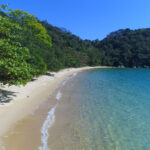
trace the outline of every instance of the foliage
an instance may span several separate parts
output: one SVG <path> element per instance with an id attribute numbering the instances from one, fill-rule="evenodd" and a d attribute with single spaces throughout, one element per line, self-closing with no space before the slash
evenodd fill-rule
<path id="1" fill-rule="evenodd" d="M 19 39 L 19 40 L 23 46 L 27 47 L 30 51 L 31 57 L 29 61 L 29 62 L 31 65 L 36 71 L 33 72 L 33 75 L 36 76 L 41 75 L 45 73 L 47 68 L 44 60 L 41 56 L 43 52 L 43 48 L 44 49 L 47 47 L 51 48 L 50 47 L 52 46 L 51 37 L 48 35 L 46 30 L 42 25 L 35 17 L 36 16 L 31 15 L 26 12 L 22 10 L 12 10 L 10 9 L 9 13 L 8 11 L 8 15 L 12 20 L 13 22 L 17 23 L 21 26 L 23 27 L 23 32 L 17 33 L 20 34 L 22 38 Z"/>
<path id="2" fill-rule="evenodd" d="M 15 34 L 16 31 L 21 32 L 22 30 L 22 28 L 18 25 L 14 23 L 11 22 L 9 18 L 3 17 L 0 16 L 0 81 L 4 84 L 8 83 L 9 84 L 24 84 L 28 81 L 32 79 L 32 71 L 34 71 L 28 62 L 29 58 L 30 60 L 30 55 L 29 51 L 26 47 L 22 47 L 22 45 L 18 42 L 17 41 L 19 38 L 19 36 Z"/>
<path id="3" fill-rule="evenodd" d="M 6 5 L 1 5 L 0 10 L 0 15 L 2 19 L 0 26 L 1 30 L 0 31 L 0 35 L 1 45 L 0 50 L 3 51 L 0 58 L 1 66 L 0 81 L 4 83 L 13 84 L 24 84 L 32 78 L 32 77 L 44 74 L 47 69 L 53 71 L 57 71 L 63 68 L 68 67 L 76 67 L 83 66 L 87 65 L 90 59 L 91 53 L 93 47 L 90 41 L 84 41 L 64 29 L 60 29 L 49 24 L 45 21 L 41 23 L 35 16 L 28 13 L 22 10 L 16 10 L 8 9 Z M 94 55 L 93 53 L 92 58 L 98 58 Z M 94 65 L 94 60 L 90 64 Z M 7 23 L 4 23 L 4 20 L 7 20 Z M 9 58 L 6 56 L 9 55 Z"/>
<path id="4" fill-rule="evenodd" d="M 62 29 L 55 27 L 47 23 L 47 21 L 43 21 L 42 23 L 45 28 L 46 28 L 47 32 L 52 38 L 52 42 L 53 44 L 52 48 L 53 50 L 53 54 L 58 63 L 57 62 L 58 66 L 55 67 L 61 69 L 59 68 L 74 67 L 78 67 L 88 65 L 100 65 L 99 56 L 98 52 L 94 46 L 93 46 L 91 41 L 87 40 L 83 40 L 76 36 L 72 34 L 64 28 Z M 48 69 L 53 70 L 53 65 L 48 65 Z M 90 59 L 94 59 L 95 57 L 95 61 Z M 91 54 L 92 52 L 93 54 Z M 92 55 L 92 57 L 90 56 Z M 50 59 L 49 61 L 51 61 Z M 52 62 L 51 64 L 53 64 Z"/>
<path id="5" fill-rule="evenodd" d="M 98 48 L 101 55 L 101 59 L 102 65 L 116 66 L 135 67 L 150 67 L 150 29 L 144 29 L 134 30 L 126 29 L 124 30 L 119 30 L 108 35 L 104 40 L 96 42 L 94 42 L 94 46 Z"/>
<path id="6" fill-rule="evenodd" d="M 9 85 L 14 84 L 18 85 L 21 84 L 25 84 L 29 81 L 35 76 L 43 75 L 46 71 L 46 64 L 40 54 L 44 52 L 42 52 L 44 46 L 50 48 L 52 44 L 51 42 L 51 38 L 47 33 L 46 29 L 38 21 L 35 17 L 21 10 L 13 10 L 9 9 L 9 11 L 5 12 L 1 10 L 8 8 L 4 5 L 1 5 L 0 10 L 1 11 L 0 16 L 0 80 L 3 84 L 7 84 L 8 83 Z"/>
<path id="7" fill-rule="evenodd" d="M 100 65 L 116 66 L 135 67 L 150 67 L 150 29 L 130 30 L 131 29 L 120 30 L 110 33 L 106 38 L 101 41 L 97 40 L 93 41 L 87 40 L 83 40 L 79 37 L 71 33 L 65 29 L 52 26 L 46 21 L 39 21 L 35 16 L 28 13 L 22 10 L 16 10 L 8 9 L 8 5 L 1 5 L 0 8 L 0 81 L 4 84 L 25 84 L 29 81 L 34 77 L 44 74 L 48 70 L 53 71 L 57 71 L 63 68 L 70 67 L 77 67 L 89 65 L 91 66 Z"/>

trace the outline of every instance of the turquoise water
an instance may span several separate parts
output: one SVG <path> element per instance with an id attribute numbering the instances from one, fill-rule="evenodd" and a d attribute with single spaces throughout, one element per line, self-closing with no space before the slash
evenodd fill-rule
<path id="1" fill-rule="evenodd" d="M 66 129 L 60 133 L 61 140 L 59 137 L 56 145 L 63 145 L 62 149 L 67 150 L 150 150 L 150 69 L 100 69 L 80 73 L 71 81 L 69 81 L 65 88 L 62 91 L 62 99 L 61 103 L 57 109 L 56 114 L 56 122 L 57 120 L 57 115 L 62 113 L 63 111 L 67 111 L 61 116 L 65 115 L 64 119 L 64 125 Z M 57 149 L 57 146 L 54 146 L 54 149 Z M 65 140 L 65 143 L 61 142 Z"/>

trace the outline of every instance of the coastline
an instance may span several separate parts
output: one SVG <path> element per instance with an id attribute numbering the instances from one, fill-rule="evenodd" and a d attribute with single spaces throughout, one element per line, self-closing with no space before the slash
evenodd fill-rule
<path id="1" fill-rule="evenodd" d="M 6 86 L 2 87 L 1 90 L 5 90 L 11 92 L 15 93 L 14 94 L 11 98 L 12 98 L 11 102 L 7 103 L 9 104 L 0 105 L 0 121 L 1 125 L 0 136 L 1 137 L 18 121 L 24 118 L 28 115 L 35 111 L 42 102 L 48 98 L 48 96 L 52 94 L 57 88 L 60 83 L 67 77 L 72 75 L 73 73 L 85 70 L 101 68 L 110 68 L 108 67 L 102 66 L 99 66 L 95 67 L 90 67 L 74 68 L 70 68 L 62 70 L 56 73 L 53 74 L 55 74 L 54 78 L 53 76 L 44 75 L 38 78 L 34 81 L 33 82 L 29 82 L 26 86 L 19 86 L 21 87 L 13 86 L 9 86 L 11 87 Z"/>

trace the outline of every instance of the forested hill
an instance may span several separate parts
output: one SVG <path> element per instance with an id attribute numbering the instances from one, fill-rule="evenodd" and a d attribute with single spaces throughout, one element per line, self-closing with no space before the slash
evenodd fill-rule
<path id="1" fill-rule="evenodd" d="M 138 67 L 150 67 L 150 29 L 130 30 L 131 29 L 120 30 L 110 33 L 106 38 L 101 41 L 97 40 L 93 41 L 87 40 L 83 40 L 79 37 L 62 28 L 55 27 L 50 24 L 46 21 L 40 21 L 34 16 L 22 10 L 16 10 L 8 9 L 6 5 L 1 5 L 0 8 L 0 82 L 4 84 L 15 85 L 25 84 L 32 79 L 32 78 L 46 73 L 47 70 L 53 71 L 57 71 L 63 68 L 72 67 L 91 66 L 102 65 L 115 66 Z"/>
<path id="2" fill-rule="evenodd" d="M 99 54 L 98 49 L 97 49 L 92 45 L 92 41 L 88 40 L 83 40 L 79 37 L 75 35 L 63 28 L 61 28 L 55 27 L 49 24 L 45 21 L 44 21 L 40 23 L 46 28 L 48 34 L 52 37 L 52 46 L 51 50 L 53 50 L 55 54 L 55 60 L 53 60 L 50 64 L 49 60 L 49 56 L 47 61 L 48 67 L 48 69 L 53 70 L 58 70 L 62 68 L 71 67 L 76 67 L 90 65 L 99 65 L 100 63 Z"/>
<path id="3" fill-rule="evenodd" d="M 17 85 L 21 84 L 25 84 L 29 81 L 34 77 L 44 74 L 48 70 L 53 71 L 57 71 L 63 68 L 72 67 L 77 67 L 91 65 L 99 65 L 100 63 L 99 54 L 98 49 L 94 48 L 91 41 L 87 40 L 83 40 L 67 31 L 64 29 L 60 29 L 49 24 L 45 21 L 41 22 L 34 16 L 22 10 L 16 10 L 8 9 L 8 5 L 1 5 L 0 8 L 0 82 L 4 84 L 8 84 L 12 85 L 13 84 Z"/>
<path id="4" fill-rule="evenodd" d="M 93 42 L 94 46 L 99 49 L 99 51 L 101 54 L 101 65 L 119 66 L 132 67 L 150 67 L 150 28 L 147 29 L 131 30 L 130 29 L 120 30 L 110 33 L 105 39 L 101 41 L 97 41 Z"/>

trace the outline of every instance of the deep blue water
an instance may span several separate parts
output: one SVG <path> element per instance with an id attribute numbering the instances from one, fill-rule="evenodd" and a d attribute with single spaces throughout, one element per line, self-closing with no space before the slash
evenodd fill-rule
<path id="1" fill-rule="evenodd" d="M 71 143 L 68 149 L 71 150 L 150 150 L 150 69 L 98 69 L 79 73 L 70 84 L 68 82 L 68 88 L 64 89 L 64 94 L 68 93 L 66 97 L 66 103 L 64 99 L 64 104 L 65 106 L 67 101 L 69 103 L 68 107 L 72 107 L 71 113 L 69 108 L 65 107 L 65 109 L 68 113 L 67 121 L 66 125 L 69 124 L 66 131 L 64 137 L 68 134 L 72 140 L 73 141 L 67 141 Z M 71 130 L 73 134 L 70 134 Z"/>

